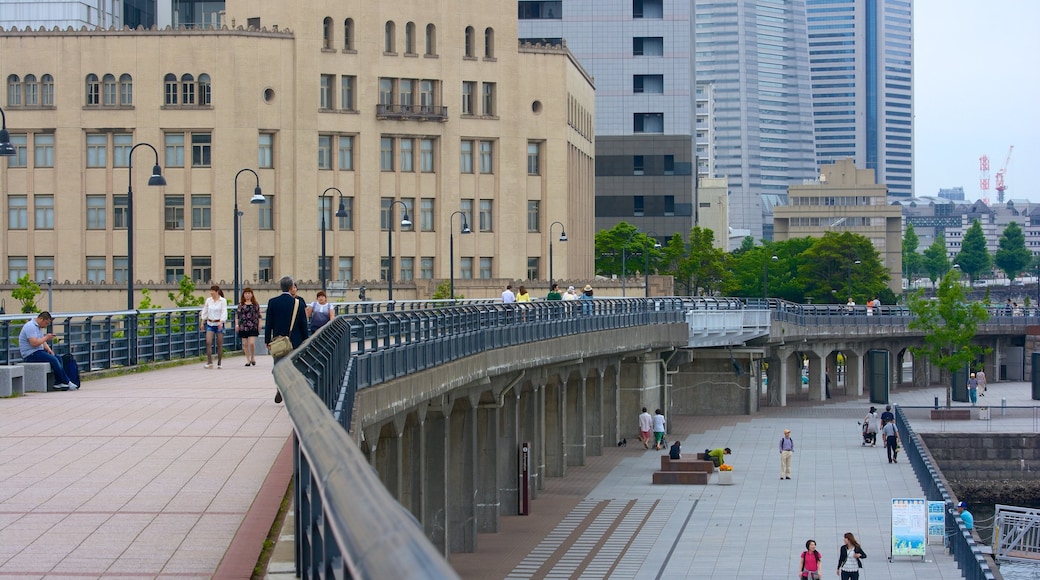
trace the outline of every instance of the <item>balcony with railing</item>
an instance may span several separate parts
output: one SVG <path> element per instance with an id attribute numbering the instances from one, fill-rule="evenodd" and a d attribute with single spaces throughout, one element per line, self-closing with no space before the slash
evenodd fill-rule
<path id="1" fill-rule="evenodd" d="M 404 104 L 377 104 L 376 119 L 387 120 L 408 120 L 445 122 L 448 118 L 447 107 L 443 106 L 420 105 Z"/>

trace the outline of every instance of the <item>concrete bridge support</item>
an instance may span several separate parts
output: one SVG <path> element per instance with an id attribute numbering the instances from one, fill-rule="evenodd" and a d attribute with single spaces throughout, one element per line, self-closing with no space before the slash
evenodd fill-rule
<path id="1" fill-rule="evenodd" d="M 582 371 L 578 376 L 570 375 L 565 396 L 566 411 L 565 416 L 565 425 L 566 433 L 565 446 L 567 450 L 566 457 L 566 465 L 571 466 L 581 466 L 585 465 L 587 445 L 588 423 L 587 409 L 586 376 Z"/>

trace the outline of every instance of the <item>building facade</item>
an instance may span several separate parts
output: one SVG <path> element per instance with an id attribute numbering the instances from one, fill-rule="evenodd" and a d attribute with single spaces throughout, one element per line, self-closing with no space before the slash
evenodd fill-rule
<path id="1" fill-rule="evenodd" d="M 847 158 L 854 159 L 857 167 L 874 170 L 879 182 L 886 184 L 890 196 L 904 198 L 913 196 L 913 0 L 805 0 L 807 20 L 813 115 L 817 162 L 821 165 Z"/>
<path id="2" fill-rule="evenodd" d="M 384 5 L 360 2 L 276 3 L 245 0 L 227 3 L 225 29 L 0 32 L 0 78 L 5 80 L 3 108 L 17 155 L 0 162 L 0 197 L 4 254 L 0 278 L 9 284 L 21 276 L 56 281 L 55 307 L 59 310 L 120 309 L 126 300 L 128 184 L 133 183 L 135 287 L 161 288 L 187 276 L 205 285 L 214 280 L 229 288 L 234 278 L 234 207 L 240 203 L 242 283 L 268 285 L 284 274 L 316 282 L 323 262 L 328 279 L 370 287 L 369 298 L 385 298 L 385 279 L 392 274 L 399 298 L 416 298 L 418 283 L 449 279 L 548 280 L 550 223 L 565 224 L 569 242 L 555 244 L 555 278 L 588 279 L 593 275 L 594 91 L 591 78 L 561 46 L 519 47 L 515 15 L 472 0 Z M 156 156 L 167 186 L 146 186 Z M 267 203 L 254 207 L 248 199 L 259 184 Z M 463 215 L 473 234 L 459 236 Z M 449 234 L 454 230 L 454 262 L 449 259 Z M 414 227 L 400 227 L 405 211 Z"/>

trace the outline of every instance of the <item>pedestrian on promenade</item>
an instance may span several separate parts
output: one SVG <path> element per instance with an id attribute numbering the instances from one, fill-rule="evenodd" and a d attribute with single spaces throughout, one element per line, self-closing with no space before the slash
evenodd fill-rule
<path id="1" fill-rule="evenodd" d="M 18 337 L 20 354 L 24 362 L 49 363 L 54 375 L 55 387 L 62 390 L 76 390 L 80 387 L 69 380 L 64 370 L 61 360 L 56 357 L 48 342 L 56 336 L 52 333 L 47 333 L 44 329 L 52 322 L 52 315 L 47 311 L 43 311 L 23 325 Z"/>
<path id="2" fill-rule="evenodd" d="M 971 530 L 973 529 L 974 521 L 973 515 L 968 511 L 966 502 L 961 501 L 957 504 L 956 509 L 957 512 L 960 516 L 964 524 L 966 529 Z"/>
<path id="3" fill-rule="evenodd" d="M 574 286 L 569 286 L 561 299 L 565 301 L 578 300 L 578 295 L 575 290 Z"/>
<path id="4" fill-rule="evenodd" d="M 547 295 L 546 300 L 554 301 L 558 301 L 562 300 L 562 296 L 559 290 L 558 284 L 553 283 L 549 292 Z"/>
<path id="5" fill-rule="evenodd" d="M 885 439 L 885 445 L 889 463 L 897 463 L 897 458 L 898 452 L 897 448 L 898 442 L 898 432 L 894 421 L 887 421 L 882 428 L 882 434 Z"/>
<path id="6" fill-rule="evenodd" d="M 665 445 L 665 417 L 660 409 L 656 409 L 653 418 L 653 428 L 655 440 L 655 450 L 663 450 Z"/>
<path id="7" fill-rule="evenodd" d="M 244 354 L 246 358 L 246 366 L 255 366 L 255 342 L 259 334 L 260 314 L 260 307 L 251 287 L 245 287 L 242 292 L 236 314 L 235 328 L 242 341 Z"/>
<path id="8" fill-rule="evenodd" d="M 207 363 L 204 368 L 213 369 L 213 343 L 216 339 L 218 352 L 216 369 L 221 369 L 223 349 L 224 328 L 228 317 L 227 301 L 218 285 L 211 285 L 210 290 L 210 295 L 206 300 L 200 314 L 205 327 Z"/>
<path id="9" fill-rule="evenodd" d="M 891 405 L 886 405 L 885 410 L 881 415 L 881 426 L 888 422 L 894 421 L 894 413 L 892 412 Z"/>
<path id="10" fill-rule="evenodd" d="M 844 533 L 844 544 L 840 547 L 839 554 L 837 571 L 842 580 L 859 580 L 859 571 L 862 566 L 861 560 L 867 557 L 865 553 L 851 532 Z"/>
<path id="11" fill-rule="evenodd" d="M 292 277 L 284 275 L 279 282 L 282 293 L 268 301 L 265 331 L 265 343 L 269 350 L 273 337 L 287 337 L 291 343 L 292 349 L 298 348 L 308 336 L 308 328 L 306 316 L 306 306 L 302 298 L 296 296 L 296 286 Z M 283 400 L 280 391 L 276 391 L 275 402 L 279 403 Z"/>
<path id="12" fill-rule="evenodd" d="M 978 397 L 978 381 L 975 373 L 970 373 L 967 383 L 968 396 L 972 406 L 976 405 Z"/>
<path id="13" fill-rule="evenodd" d="M 516 302 L 516 297 L 512 290 L 511 284 L 510 283 L 502 293 L 501 297 L 504 304 L 510 304 Z"/>
<path id="14" fill-rule="evenodd" d="M 310 333 L 316 332 L 335 317 L 335 313 L 331 305 L 328 301 L 326 293 L 320 289 L 316 295 L 316 300 L 307 306 L 307 315 L 310 320 Z"/>
<path id="15" fill-rule="evenodd" d="M 880 418 L 876 411 L 875 407 L 871 406 L 863 421 L 864 445 L 869 443 L 872 447 L 876 445 L 876 440 L 880 427 Z"/>
<path id="16" fill-rule="evenodd" d="M 591 301 L 594 300 L 594 295 L 592 285 L 586 285 L 579 299 L 583 302 L 582 310 L 584 315 L 589 315 L 593 313 L 594 309 Z M 663 441 L 662 446 L 663 448 Z"/>
<path id="17" fill-rule="evenodd" d="M 780 479 L 791 479 L 791 461 L 794 449 L 794 443 L 792 438 L 790 437 L 791 433 L 790 429 L 785 429 L 783 436 L 780 440 L 779 447 L 781 467 L 780 472 Z"/>
<path id="18" fill-rule="evenodd" d="M 725 448 L 717 448 L 713 450 L 705 450 L 704 455 L 704 459 L 713 461 L 716 468 L 720 467 L 725 461 L 724 456 L 731 454 L 731 449 L 727 447 Z"/>
<path id="19" fill-rule="evenodd" d="M 976 374 L 976 379 L 978 380 L 979 388 L 979 395 L 984 396 L 987 389 L 987 381 L 985 372 L 983 367 L 980 367 Z"/>
<path id="20" fill-rule="evenodd" d="M 681 445 L 679 440 L 675 440 L 670 449 L 669 455 L 670 459 L 675 460 L 681 459 Z"/>
<path id="21" fill-rule="evenodd" d="M 649 449 L 649 442 L 652 436 L 653 424 L 653 417 L 648 412 L 647 408 L 643 407 L 641 413 L 638 418 L 638 422 L 641 440 L 642 440 L 645 449 Z"/>
<path id="22" fill-rule="evenodd" d="M 822 560 L 822 556 L 816 548 L 816 543 L 814 539 L 810 539 L 805 542 L 806 549 L 801 555 L 800 577 L 809 580 L 820 580 L 821 576 L 820 571 L 820 564 Z"/>
<path id="23" fill-rule="evenodd" d="M 521 285 L 518 290 L 518 292 L 516 295 L 516 302 L 525 302 L 529 303 L 531 300 L 530 296 L 524 285 Z"/>

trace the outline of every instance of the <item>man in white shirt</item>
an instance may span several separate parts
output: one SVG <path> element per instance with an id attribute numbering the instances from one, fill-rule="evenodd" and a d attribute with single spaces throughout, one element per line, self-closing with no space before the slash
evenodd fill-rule
<path id="1" fill-rule="evenodd" d="M 640 432 L 640 436 L 643 442 L 645 449 L 648 449 L 653 427 L 653 418 L 648 412 L 646 407 L 642 407 L 642 412 L 638 418 L 638 423 Z"/>
<path id="2" fill-rule="evenodd" d="M 511 284 L 506 287 L 502 294 L 502 299 L 503 303 L 507 304 L 516 303 L 516 298 L 514 293 L 513 293 Z"/>

